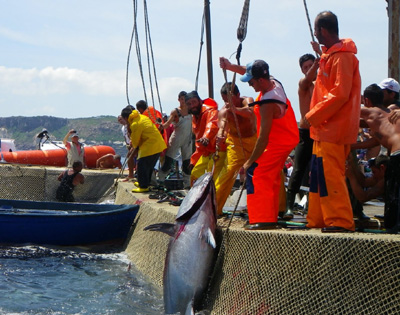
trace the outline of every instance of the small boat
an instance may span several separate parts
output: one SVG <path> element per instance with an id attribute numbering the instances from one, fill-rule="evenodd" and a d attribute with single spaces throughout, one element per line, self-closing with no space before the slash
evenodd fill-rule
<path id="1" fill-rule="evenodd" d="M 140 205 L 91 204 L 87 203 L 69 203 L 34 201 L 0 199 L 0 245 L 41 245 L 77 247 L 104 246 L 119 246 L 124 245 Z"/>

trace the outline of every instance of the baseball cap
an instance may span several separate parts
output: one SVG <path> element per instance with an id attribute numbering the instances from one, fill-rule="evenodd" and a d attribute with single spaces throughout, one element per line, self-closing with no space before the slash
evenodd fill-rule
<path id="1" fill-rule="evenodd" d="M 246 69 L 246 73 L 239 79 L 243 82 L 248 82 L 253 78 L 257 79 L 263 77 L 265 77 L 265 75 L 269 74 L 269 67 L 267 63 L 265 61 L 261 60 L 256 60 L 252 62 L 247 64 Z"/>
<path id="2" fill-rule="evenodd" d="M 385 79 L 377 85 L 382 89 L 387 89 L 397 93 L 399 93 L 400 89 L 400 85 L 399 84 L 395 79 L 391 78 L 386 78 L 388 79 Z"/>
<path id="3" fill-rule="evenodd" d="M 72 134 L 71 138 L 75 137 L 79 137 L 78 133 L 73 133 L 75 134 Z"/>

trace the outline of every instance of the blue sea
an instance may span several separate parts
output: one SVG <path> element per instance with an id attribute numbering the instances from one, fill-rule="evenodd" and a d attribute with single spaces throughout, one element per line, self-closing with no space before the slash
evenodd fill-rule
<path id="1" fill-rule="evenodd" d="M 56 315 L 73 314 L 116 314 L 120 315 L 129 314 L 163 314 L 163 308 L 162 293 L 160 289 L 152 285 L 131 265 L 124 254 L 97 254 L 67 251 L 36 246 L 28 246 L 26 247 L 0 247 L 0 314 L 52 314 Z"/>

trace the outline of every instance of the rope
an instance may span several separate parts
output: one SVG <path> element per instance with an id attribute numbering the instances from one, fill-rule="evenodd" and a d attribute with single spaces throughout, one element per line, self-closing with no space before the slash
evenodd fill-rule
<path id="1" fill-rule="evenodd" d="M 147 65 L 149 76 L 150 92 L 151 94 L 152 104 L 154 104 L 154 92 L 152 74 L 153 70 L 155 89 L 156 89 L 159 106 L 162 113 L 162 108 L 159 90 L 157 80 L 155 63 L 150 32 L 150 27 L 148 15 L 147 5 L 147 1 L 143 0 L 144 10 L 145 29 L 146 45 L 147 61 Z M 128 54 L 126 74 L 126 92 L 128 104 L 130 104 L 128 93 L 129 87 L 129 81 L 128 77 L 131 49 L 132 49 L 133 37 L 135 40 L 135 45 L 138 64 L 144 94 L 144 98 L 147 104 L 148 104 L 147 94 L 142 61 L 137 22 L 138 7 L 137 0 L 133 0 L 133 15 L 134 21 Z M 149 111 L 149 117 L 152 117 L 152 115 Z M 153 117 L 155 122 L 157 117 Z"/>
<path id="2" fill-rule="evenodd" d="M 195 84 L 195 89 L 197 92 L 198 88 L 198 85 L 200 68 L 201 60 L 202 50 L 204 43 L 203 39 L 204 37 L 205 22 L 205 18 L 204 11 L 203 12 L 202 20 L 201 33 L 200 46 L 199 53 L 199 57 L 198 61 L 196 77 Z"/>

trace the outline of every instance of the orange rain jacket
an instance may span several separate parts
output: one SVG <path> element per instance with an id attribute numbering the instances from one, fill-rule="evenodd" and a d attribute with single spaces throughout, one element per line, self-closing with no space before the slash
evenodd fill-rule
<path id="1" fill-rule="evenodd" d="M 359 62 L 355 55 L 357 52 L 356 44 L 350 39 L 343 39 L 328 49 L 322 47 L 323 53 L 320 60 L 320 65 L 311 102 L 310 106 L 310 110 L 305 116 L 311 125 L 310 130 L 310 134 L 311 138 L 317 141 L 321 141 L 339 144 L 351 144 L 356 142 L 358 133 L 360 114 L 361 90 L 361 80 L 359 72 Z"/>
<path id="2" fill-rule="evenodd" d="M 212 98 L 208 98 L 204 100 L 203 99 L 203 103 L 200 115 L 196 118 L 193 114 L 192 125 L 192 129 L 196 140 L 205 137 L 209 139 L 209 143 L 206 147 L 198 142 L 195 142 L 196 151 L 191 156 L 190 164 L 195 165 L 201 156 L 208 156 L 216 151 L 216 136 L 219 129 L 218 126 L 218 105 Z"/>
<path id="3" fill-rule="evenodd" d="M 160 130 L 160 123 L 163 122 L 163 118 L 161 113 L 152 106 L 148 106 L 148 108 L 144 111 L 142 115 L 146 116 L 155 124 L 157 128 L 160 132 L 166 145 L 168 146 L 168 141 L 167 132 L 164 130 Z M 156 121 L 158 118 L 159 122 Z"/>

